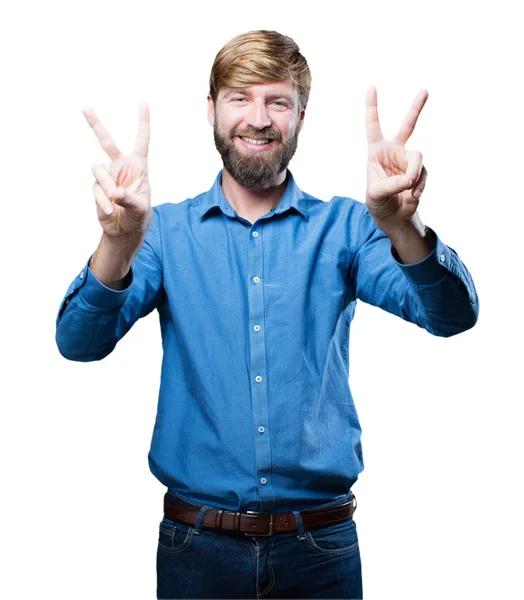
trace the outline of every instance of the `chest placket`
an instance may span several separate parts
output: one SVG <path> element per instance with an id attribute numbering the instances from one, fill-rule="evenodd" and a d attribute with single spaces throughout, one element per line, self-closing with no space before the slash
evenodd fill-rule
<path id="1" fill-rule="evenodd" d="M 257 472 L 256 476 L 260 499 L 260 511 L 270 511 L 274 509 L 275 496 L 270 477 L 271 467 L 271 458 L 267 388 L 267 375 L 265 339 L 264 291 L 263 254 L 263 230 L 271 224 L 267 221 L 259 221 L 252 226 L 249 233 L 248 260 L 249 275 L 248 288 L 249 312 L 249 336 L 251 367 L 251 400 L 253 415 L 253 430 Z"/>

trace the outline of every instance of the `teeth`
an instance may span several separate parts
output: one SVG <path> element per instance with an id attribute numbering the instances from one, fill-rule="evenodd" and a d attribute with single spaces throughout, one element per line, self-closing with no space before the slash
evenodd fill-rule
<path id="1" fill-rule="evenodd" d="M 253 144 L 256 145 L 263 145 L 268 143 L 272 140 L 263 139 L 265 140 L 257 140 L 249 138 L 243 137 L 240 138 L 247 143 Z"/>

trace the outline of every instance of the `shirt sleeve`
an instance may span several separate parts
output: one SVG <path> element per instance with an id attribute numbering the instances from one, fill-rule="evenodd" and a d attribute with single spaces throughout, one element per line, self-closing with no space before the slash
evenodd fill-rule
<path id="1" fill-rule="evenodd" d="M 102 359 L 113 351 L 117 343 L 129 330 L 136 321 L 160 306 L 165 298 L 163 283 L 159 219 L 158 212 L 154 206 L 153 219 L 142 245 L 135 256 L 130 271 L 126 277 L 127 287 L 121 290 L 115 290 L 106 286 L 99 281 L 88 266 L 89 260 L 69 287 L 59 309 L 56 321 L 56 343 L 61 354 L 67 359 L 86 362 Z"/>
<path id="2" fill-rule="evenodd" d="M 471 275 L 454 250 L 443 243 L 435 233 L 436 247 L 424 260 L 414 264 L 402 264 L 386 235 L 378 228 L 366 207 L 362 205 L 359 216 L 355 220 L 351 237 L 354 242 L 350 270 L 350 277 L 356 297 L 416 324 L 434 335 L 449 337 L 473 327 L 477 320 L 479 307 L 477 294 Z"/>

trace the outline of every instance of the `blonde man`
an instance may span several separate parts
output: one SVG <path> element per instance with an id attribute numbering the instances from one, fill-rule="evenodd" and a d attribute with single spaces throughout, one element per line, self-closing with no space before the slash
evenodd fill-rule
<path id="1" fill-rule="evenodd" d="M 312 80 L 307 63 L 293 39 L 271 31 L 255 31 L 235 37 L 218 54 L 211 70 L 208 116 L 224 166 L 209 191 L 177 204 L 151 205 L 147 163 L 150 134 L 148 107 L 142 104 L 134 153 L 123 156 L 92 110 L 85 110 L 86 117 L 112 163 L 93 167 L 96 208 L 103 232 L 98 248 L 68 289 L 57 318 L 57 344 L 64 357 L 80 361 L 99 360 L 110 353 L 136 320 L 157 309 L 160 317 L 164 352 L 157 416 L 149 456 L 150 470 L 166 487 L 157 556 L 157 598 L 362 598 L 361 565 L 354 514 L 356 502 L 351 489 L 363 467 L 360 427 L 348 382 L 348 337 L 357 299 L 369 302 L 441 336 L 454 335 L 475 325 L 479 302 L 470 275 L 456 253 L 421 222 L 417 209 L 427 178 L 421 153 L 404 148 L 427 98 L 427 91 L 419 92 L 393 140 L 383 139 L 378 117 L 376 90 L 370 87 L 367 97 L 368 172 L 365 203 L 341 196 L 325 202 L 301 191 L 288 169 L 304 120 Z"/>

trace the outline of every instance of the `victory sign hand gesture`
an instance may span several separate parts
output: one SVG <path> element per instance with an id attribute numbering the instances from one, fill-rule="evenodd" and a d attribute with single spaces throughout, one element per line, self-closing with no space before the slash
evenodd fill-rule
<path id="1" fill-rule="evenodd" d="M 151 198 L 147 162 L 150 137 L 150 118 L 149 109 L 146 103 L 141 103 L 139 111 L 139 122 L 134 151 L 128 155 L 123 155 L 92 109 L 84 108 L 83 113 L 98 139 L 102 147 L 111 160 L 110 165 L 96 164 L 92 168 L 96 181 L 93 187 L 99 221 L 106 235 L 113 239 L 140 234 L 143 238 L 152 220 Z"/>
<path id="2" fill-rule="evenodd" d="M 417 95 L 395 137 L 391 140 L 384 139 L 379 122 L 377 104 L 377 91 L 372 85 L 368 90 L 366 102 L 366 123 L 368 150 L 366 204 L 377 225 L 387 234 L 406 225 L 414 216 L 418 206 L 420 196 L 425 186 L 427 172 L 422 163 L 422 153 L 415 151 L 405 150 L 405 144 L 413 131 L 419 115 L 428 97 L 428 92 L 424 89 Z"/>

